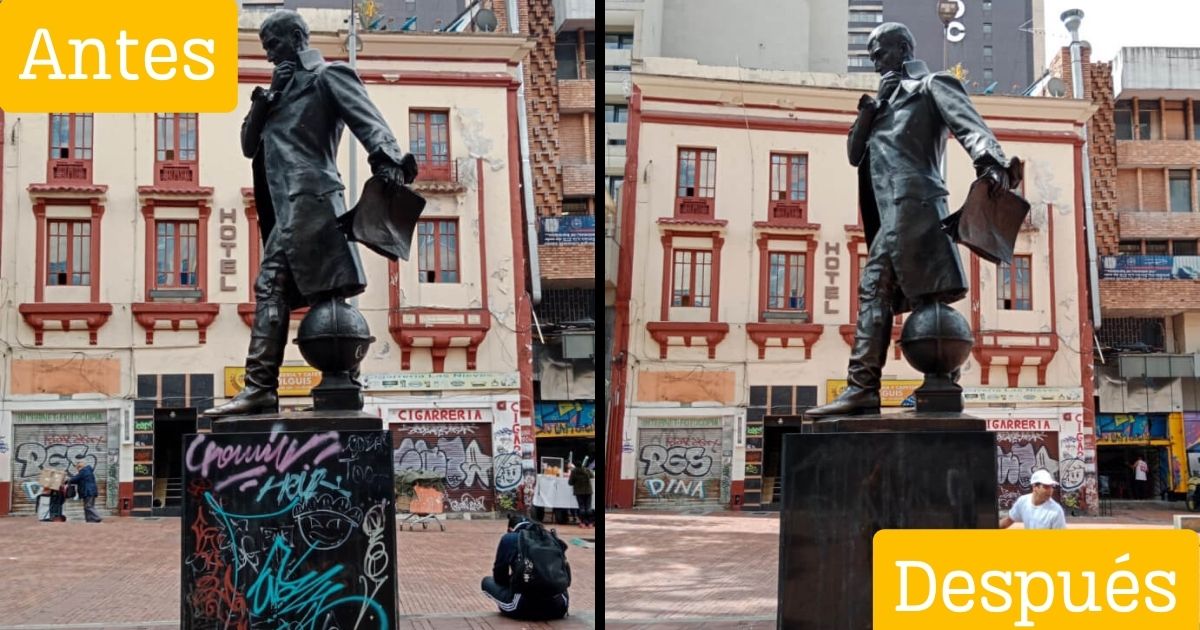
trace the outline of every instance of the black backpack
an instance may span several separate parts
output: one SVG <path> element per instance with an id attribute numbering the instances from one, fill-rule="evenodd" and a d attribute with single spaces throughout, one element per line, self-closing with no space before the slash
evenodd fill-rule
<path id="1" fill-rule="evenodd" d="M 512 588 L 515 593 L 554 595 L 566 592 L 571 583 L 570 568 L 565 554 L 566 544 L 559 539 L 555 532 L 546 529 L 538 523 L 529 522 L 522 524 L 518 530 L 517 552 L 512 567 Z"/>

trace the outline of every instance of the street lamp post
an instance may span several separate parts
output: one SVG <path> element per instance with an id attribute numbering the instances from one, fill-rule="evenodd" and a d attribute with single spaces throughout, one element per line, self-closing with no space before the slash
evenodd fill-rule
<path id="1" fill-rule="evenodd" d="M 957 16 L 958 4 L 953 0 L 938 0 L 937 5 L 937 13 L 940 20 L 943 24 L 943 69 L 948 68 L 948 61 L 949 23 Z"/>

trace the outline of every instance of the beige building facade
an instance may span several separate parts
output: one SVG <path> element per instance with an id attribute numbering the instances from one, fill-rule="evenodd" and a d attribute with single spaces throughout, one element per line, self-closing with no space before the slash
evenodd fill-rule
<path id="1" fill-rule="evenodd" d="M 241 33 L 239 106 L 228 114 L 0 114 L 0 207 L 2 211 L 0 332 L 5 358 L 0 433 L 0 514 L 32 512 L 38 471 L 82 457 L 95 464 L 103 487 L 101 505 L 112 513 L 147 515 L 172 508 L 178 497 L 181 435 L 210 428 L 198 412 L 240 391 L 261 246 L 249 161 L 240 155 L 239 132 L 252 89 L 270 82 L 270 70 L 254 30 Z M 403 147 L 418 155 L 422 174 L 415 186 L 428 201 L 409 261 L 394 263 L 360 248 L 370 287 L 356 300 L 376 339 L 362 366 L 369 410 L 384 418 L 392 432 L 399 466 L 448 469 L 448 511 L 489 511 L 513 505 L 521 478 L 522 438 L 532 441 L 532 380 L 526 352 L 530 333 L 516 119 L 517 64 L 532 46 L 524 37 L 498 34 L 365 34 L 357 71 Z M 284 409 L 311 405 L 309 392 L 320 378 L 291 346 L 280 381 Z M 364 152 L 357 147 L 357 181 L 351 183 L 348 129 L 338 157 L 349 206 L 371 172 Z M 329 60 L 346 59 L 339 35 L 314 33 L 311 44 Z"/>
<path id="2" fill-rule="evenodd" d="M 633 72 L 619 240 L 609 442 L 611 492 L 605 504 L 623 507 L 729 506 L 736 510 L 778 506 L 781 435 L 800 430 L 803 410 L 836 396 L 844 378 L 856 314 L 858 273 L 867 253 L 858 213 L 857 175 L 845 157 L 846 135 L 861 93 L 875 91 L 874 76 L 754 71 L 700 66 L 688 60 L 649 58 Z M 1030 219 L 1018 238 L 1014 263 L 1002 269 L 961 250 L 972 292 L 955 305 L 971 323 L 976 345 L 962 375 L 968 412 L 987 419 L 998 435 L 997 472 L 1002 510 L 1028 488 L 1028 475 L 1037 467 L 1049 467 L 1063 482 L 1063 502 L 1078 513 L 1097 509 L 1092 413 L 1091 334 L 1087 318 L 1082 202 L 1081 126 L 1093 109 L 1081 101 L 982 96 L 974 101 L 1007 152 L 1027 160 L 1024 194 L 1032 204 Z M 884 405 L 892 412 L 907 406 L 920 377 L 894 349 L 884 373 Z M 946 165 L 951 210 L 960 206 L 975 175 L 967 154 L 951 140 Z"/>

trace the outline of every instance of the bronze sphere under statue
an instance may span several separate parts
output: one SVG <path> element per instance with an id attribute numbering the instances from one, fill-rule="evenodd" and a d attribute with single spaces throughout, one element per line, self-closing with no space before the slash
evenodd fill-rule
<path id="1" fill-rule="evenodd" d="M 951 306 L 941 303 L 929 303 L 917 307 L 905 320 L 899 343 L 903 354 L 908 363 L 925 374 L 924 384 L 915 391 L 917 411 L 947 411 L 958 412 L 963 410 L 962 389 L 957 383 L 957 375 L 960 367 L 969 357 L 974 341 L 969 325 L 964 316 Z"/>
<path id="2" fill-rule="evenodd" d="M 361 410 L 364 403 L 361 384 L 357 380 L 359 366 L 365 357 L 368 347 L 375 339 L 370 333 L 366 319 L 357 309 L 341 299 L 326 299 L 312 306 L 302 321 L 295 341 L 302 355 L 309 364 L 323 372 L 322 381 L 312 392 L 315 410 Z"/>

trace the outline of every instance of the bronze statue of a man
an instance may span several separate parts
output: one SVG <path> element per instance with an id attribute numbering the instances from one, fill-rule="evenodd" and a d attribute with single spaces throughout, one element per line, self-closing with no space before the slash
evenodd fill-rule
<path id="1" fill-rule="evenodd" d="M 858 116 L 847 139 L 850 163 L 859 168 L 859 194 L 861 213 L 869 254 L 860 276 L 858 320 L 848 370 L 848 388 L 836 399 L 806 412 L 813 417 L 878 413 L 880 380 L 890 342 L 894 315 L 934 302 L 951 303 L 966 296 L 967 282 L 956 244 L 939 227 L 947 214 L 947 190 L 941 170 L 948 130 L 971 156 L 978 176 L 986 177 L 993 195 L 1010 188 L 1009 163 L 994 136 L 973 106 L 959 79 L 945 72 L 930 73 L 924 62 L 913 58 L 914 41 L 911 32 L 901 23 L 885 23 L 877 27 L 868 38 L 868 51 L 881 80 L 878 95 L 861 97 Z"/>
<path id="2" fill-rule="evenodd" d="M 332 298 L 344 298 L 363 293 L 367 282 L 357 251 L 337 225 L 337 218 L 347 212 L 342 194 L 344 187 L 336 168 L 336 155 L 343 129 L 346 125 L 367 151 L 373 174 L 394 183 L 411 183 L 418 173 L 415 159 L 403 152 L 354 70 L 342 62 L 325 63 L 319 51 L 308 47 L 309 31 L 303 19 L 295 11 L 281 10 L 272 13 L 262 24 L 259 35 L 268 60 L 275 66 L 269 91 L 256 87 L 241 133 L 243 155 L 252 159 L 255 200 L 264 246 L 260 270 L 254 289 L 257 303 L 246 362 L 245 387 L 234 399 L 205 413 L 211 415 L 252 414 L 278 411 L 278 373 L 286 349 L 290 309 Z"/>

